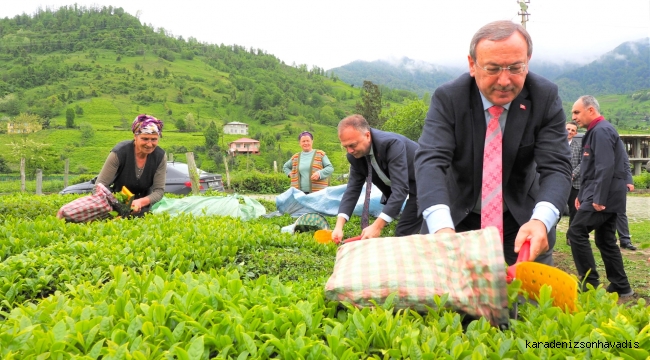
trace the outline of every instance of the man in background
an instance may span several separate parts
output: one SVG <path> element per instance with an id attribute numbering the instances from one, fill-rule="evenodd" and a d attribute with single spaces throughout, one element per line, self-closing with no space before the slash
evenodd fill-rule
<path id="1" fill-rule="evenodd" d="M 571 151 L 571 155 L 572 177 L 570 193 L 567 204 L 569 211 L 569 227 L 577 211 L 575 206 L 575 202 L 580 186 L 580 163 L 582 156 L 582 138 L 576 136 L 578 132 L 578 125 L 573 121 L 566 124 L 566 128 L 568 136 L 568 140 Z M 570 241 L 567 233 L 566 238 L 566 242 L 570 247 Z"/>
<path id="2" fill-rule="evenodd" d="M 631 236 L 629 228 L 628 218 L 625 212 L 617 214 L 616 227 L 618 235 L 621 248 L 633 251 L 635 251 L 638 249 L 631 243 Z M 626 186 L 628 191 L 634 191 L 634 184 L 630 166 L 629 161 L 629 157 L 626 152 L 626 157 L 625 168 L 627 172 L 627 182 Z"/>
<path id="3" fill-rule="evenodd" d="M 625 169 L 627 155 L 622 142 L 615 128 L 601 116 L 598 101 L 592 96 L 586 95 L 579 98 L 574 104 L 572 110 L 572 119 L 579 125 L 587 129 L 583 139 L 583 155 L 581 163 L 581 183 L 575 206 L 579 209 L 568 231 L 568 235 L 571 240 L 571 250 L 578 273 L 581 278 L 582 290 L 586 290 L 585 284 L 590 284 L 595 288 L 599 286 L 599 277 L 589 239 L 589 232 L 595 231 L 595 243 L 600 251 L 606 272 L 606 276 L 610 283 L 607 288 L 607 292 L 616 292 L 622 297 L 633 295 L 624 267 L 620 249 L 617 245 L 615 235 L 617 214 L 626 212 L 626 184 L 629 168 Z"/>

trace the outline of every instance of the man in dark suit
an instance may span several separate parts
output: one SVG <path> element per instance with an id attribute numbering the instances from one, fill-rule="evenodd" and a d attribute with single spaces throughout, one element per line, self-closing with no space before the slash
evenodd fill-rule
<path id="1" fill-rule="evenodd" d="M 349 219 L 361 194 L 362 188 L 366 182 L 370 168 L 372 173 L 371 182 L 381 190 L 386 200 L 382 212 L 376 220 L 361 232 L 362 239 L 379 237 L 384 226 L 399 216 L 399 222 L 395 230 L 395 236 L 405 236 L 419 233 L 422 223 L 422 216 L 417 213 L 417 195 L 415 183 L 414 156 L 418 144 L 402 135 L 373 129 L 369 125 L 364 117 L 360 115 L 352 115 L 341 120 L 338 126 L 338 134 L 341 145 L 348 151 L 347 158 L 350 164 L 350 172 L 347 188 L 340 203 L 338 219 L 331 238 L 335 241 L 340 241 L 343 235 L 343 226 Z M 401 217 L 400 212 L 404 204 L 404 208 Z"/>
<path id="2" fill-rule="evenodd" d="M 568 139 L 571 151 L 572 179 L 570 193 L 567 204 L 569 209 L 569 227 L 573 220 L 577 211 L 574 204 L 580 187 L 580 163 L 582 156 L 582 137 L 576 137 L 578 129 L 578 125 L 573 121 L 566 124 L 566 128 L 568 135 Z M 570 240 L 567 233 L 566 237 L 567 245 L 570 245 Z"/>
<path id="3" fill-rule="evenodd" d="M 638 249 L 631 243 L 631 236 L 629 228 L 628 218 L 625 212 L 623 213 L 617 213 L 616 228 L 619 237 L 620 247 L 627 250 L 635 251 Z M 629 162 L 629 157 L 626 152 L 626 161 L 624 165 L 627 172 L 627 191 L 635 191 L 634 183 Z"/>
<path id="4" fill-rule="evenodd" d="M 621 297 L 633 295 L 624 267 L 620 250 L 617 244 L 615 233 L 617 213 L 624 213 L 626 209 L 627 173 L 625 166 L 627 154 L 615 128 L 600 115 L 599 104 L 593 96 L 586 95 L 579 98 L 574 104 L 572 110 L 572 118 L 582 127 L 587 128 L 583 141 L 583 155 L 581 163 L 581 181 L 580 190 L 575 203 L 578 211 L 568 231 L 573 258 L 582 283 L 589 283 L 595 287 L 599 286 L 599 278 L 588 234 L 595 229 L 595 243 L 600 251 L 604 264 L 607 278 L 610 283 L 607 292 L 617 292 Z"/>
<path id="5" fill-rule="evenodd" d="M 532 53 L 532 40 L 523 27 L 510 21 L 496 21 L 482 27 L 472 38 L 468 59 L 470 72 L 437 88 L 433 95 L 415 158 L 416 182 L 418 188 L 419 208 L 431 233 L 466 231 L 492 226 L 489 222 L 483 223 L 482 217 L 487 213 L 492 216 L 491 220 L 500 221 L 506 262 L 510 264 L 515 263 L 520 246 L 528 239 L 531 245 L 529 259 L 552 265 L 552 250 L 555 243 L 555 226 L 569 196 L 571 171 L 570 154 L 565 127 L 565 118 L 557 86 L 545 79 L 528 71 L 527 66 Z M 501 176 L 483 176 L 486 155 L 490 161 L 500 160 Z M 488 194 L 483 194 L 483 187 L 500 179 L 500 183 Z M 496 138 L 501 138 L 501 146 L 492 147 L 489 153 L 483 149 Z M 493 156 L 495 148 L 501 150 L 499 156 Z M 494 194 L 498 195 L 503 201 L 494 201 Z M 500 110 L 493 115 L 493 106 Z M 488 199 L 490 207 L 482 206 Z"/>

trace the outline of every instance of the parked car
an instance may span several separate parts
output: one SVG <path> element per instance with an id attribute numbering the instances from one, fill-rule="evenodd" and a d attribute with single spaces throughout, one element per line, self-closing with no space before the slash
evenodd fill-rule
<path id="1" fill-rule="evenodd" d="M 184 163 L 168 161 L 167 166 L 165 188 L 165 193 L 170 193 L 182 195 L 191 193 L 191 184 L 189 174 L 188 165 Z M 219 191 L 224 191 L 221 174 L 212 174 L 198 169 L 200 180 L 200 191 L 204 192 L 209 189 Z M 69 186 L 60 191 L 59 194 L 88 193 L 92 192 L 95 183 L 96 177 L 89 181 Z"/>

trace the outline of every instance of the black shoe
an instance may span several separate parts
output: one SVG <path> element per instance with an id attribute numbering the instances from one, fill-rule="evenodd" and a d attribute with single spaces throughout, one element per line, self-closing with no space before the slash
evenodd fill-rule
<path id="1" fill-rule="evenodd" d="M 625 243 L 620 245 L 621 248 L 633 251 L 635 251 L 638 249 L 631 243 Z"/>
<path id="2" fill-rule="evenodd" d="M 612 289 L 611 284 L 606 288 L 606 291 L 610 293 L 614 292 L 618 293 L 619 297 L 619 298 L 624 297 L 629 297 L 635 294 L 635 292 L 630 288 L 627 290 L 623 292 Z"/>

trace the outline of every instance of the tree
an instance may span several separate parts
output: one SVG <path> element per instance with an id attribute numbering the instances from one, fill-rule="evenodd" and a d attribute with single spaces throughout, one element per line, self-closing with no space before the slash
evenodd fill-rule
<path id="1" fill-rule="evenodd" d="M 263 85 L 256 88 L 256 89 L 253 95 L 252 101 L 253 109 L 258 110 L 268 109 L 270 105 L 270 98 L 266 89 Z"/>
<path id="2" fill-rule="evenodd" d="M 205 141 L 205 145 L 207 149 L 211 149 L 216 146 L 218 146 L 218 143 L 220 134 L 218 129 L 214 121 L 211 121 L 209 126 L 208 126 L 204 132 Z"/>
<path id="3" fill-rule="evenodd" d="M 180 131 L 182 132 L 186 131 L 186 124 L 184 119 L 177 119 L 175 123 L 176 128 Z"/>
<path id="4" fill-rule="evenodd" d="M 26 172 L 28 174 L 32 174 L 37 169 L 41 169 L 47 172 L 60 166 L 59 156 L 51 149 L 50 144 L 38 143 L 30 139 L 23 138 L 18 141 L 13 141 L 8 145 L 11 152 L 11 158 L 15 161 L 19 162 L 21 158 L 25 158 Z"/>
<path id="5" fill-rule="evenodd" d="M 9 94 L 3 97 L 5 98 L 0 99 L 0 111 L 6 112 L 8 115 L 13 116 L 20 114 L 20 110 L 23 105 L 14 94 Z"/>
<path id="6" fill-rule="evenodd" d="M 196 122 L 192 113 L 188 113 L 185 118 L 185 123 L 186 131 L 191 132 L 196 130 Z"/>
<path id="7" fill-rule="evenodd" d="M 332 107 L 328 105 L 326 105 L 321 108 L 320 113 L 320 123 L 330 125 L 328 124 L 335 125 L 336 125 L 338 120 L 341 118 L 337 119 L 337 118 Z"/>
<path id="8" fill-rule="evenodd" d="M 21 113 L 13 119 L 13 132 L 21 134 L 26 137 L 28 133 L 34 132 L 42 129 L 42 121 L 40 117 L 35 114 Z"/>
<path id="9" fill-rule="evenodd" d="M 69 128 L 74 128 L 75 111 L 71 108 L 67 108 L 66 113 L 66 127 Z"/>
<path id="10" fill-rule="evenodd" d="M 11 170 L 5 160 L 1 155 L 0 158 L 0 173 L 10 173 L 11 171 Z"/>
<path id="11" fill-rule="evenodd" d="M 401 134 L 412 140 L 417 141 L 421 134 L 428 107 L 427 102 L 417 99 L 419 100 L 406 100 L 403 106 L 398 108 L 391 108 L 388 117 L 388 119 L 382 127 L 383 130 Z"/>
<path id="12" fill-rule="evenodd" d="M 366 119 L 371 127 L 377 128 L 381 128 L 383 121 L 380 117 L 382 106 L 381 93 L 378 86 L 370 81 L 364 80 L 361 95 L 361 102 L 356 102 L 356 111 Z"/>
<path id="13" fill-rule="evenodd" d="M 284 129 L 289 135 L 290 137 L 293 134 L 294 130 L 294 128 L 290 125 L 292 124 L 286 123 Z"/>
<path id="14" fill-rule="evenodd" d="M 95 134 L 95 131 L 90 123 L 83 123 L 80 125 L 81 137 L 81 141 L 83 145 L 84 145 L 93 138 Z"/>

